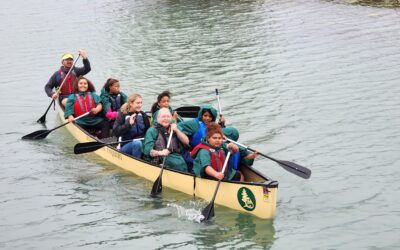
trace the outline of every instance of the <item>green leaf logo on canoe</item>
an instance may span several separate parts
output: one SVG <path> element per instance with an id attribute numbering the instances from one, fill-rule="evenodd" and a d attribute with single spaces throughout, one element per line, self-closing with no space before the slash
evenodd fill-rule
<path id="1" fill-rule="evenodd" d="M 237 193 L 237 198 L 239 203 L 244 209 L 248 211 L 252 211 L 255 209 L 256 205 L 256 200 L 254 195 L 251 190 L 245 187 L 243 187 L 239 189 Z"/>

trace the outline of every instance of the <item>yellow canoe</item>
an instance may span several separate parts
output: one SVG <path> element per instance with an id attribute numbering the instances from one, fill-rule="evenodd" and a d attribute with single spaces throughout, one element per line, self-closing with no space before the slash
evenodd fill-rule
<path id="1" fill-rule="evenodd" d="M 242 212 L 249 213 L 264 219 L 270 219 L 275 216 L 278 186 L 278 182 L 270 179 L 264 176 L 253 168 L 245 168 L 241 170 L 245 177 L 245 182 L 222 181 L 214 203 Z M 163 173 L 162 178 L 162 182 L 163 188 L 167 187 L 193 196 L 202 198 L 210 202 L 212 198 L 218 181 L 196 177 L 194 175 L 166 168 Z M 151 181 L 155 181 L 159 175 L 160 171 L 160 167 L 149 163 L 143 160 L 134 158 L 117 150 L 117 149 L 111 146 L 105 146 L 93 152 L 115 165 Z M 91 142 L 96 141 L 96 138 L 75 124 L 70 123 L 65 126 L 71 134 L 80 142 Z M 65 122 L 63 110 L 58 106 L 58 112 L 62 121 Z"/>

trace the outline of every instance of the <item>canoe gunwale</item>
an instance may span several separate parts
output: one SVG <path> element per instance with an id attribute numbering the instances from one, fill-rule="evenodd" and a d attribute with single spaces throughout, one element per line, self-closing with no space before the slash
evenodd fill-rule
<path id="1" fill-rule="evenodd" d="M 226 183 L 241 184 L 257 186 L 264 186 L 272 188 L 276 188 L 279 184 L 278 181 L 270 179 L 271 178 L 266 177 L 261 173 L 255 169 L 251 167 L 247 166 L 242 166 L 244 167 L 255 174 L 267 180 L 263 182 L 242 181 L 244 182 L 225 180 L 220 181 Z M 154 164 L 151 163 L 142 159 L 133 157 L 133 156 L 125 153 L 115 148 L 110 145 L 107 145 L 103 147 L 105 147 L 109 148 L 109 149 L 133 159 L 137 161 L 139 161 L 157 168 L 161 169 L 161 166 Z M 94 136 L 77 124 L 73 124 L 77 127 L 84 133 L 95 141 L 98 142 L 102 142 L 102 141 Z M 200 178 L 191 173 L 179 171 L 165 166 L 164 169 L 181 174 L 193 177 Z M 211 180 L 213 179 L 208 179 Z"/>

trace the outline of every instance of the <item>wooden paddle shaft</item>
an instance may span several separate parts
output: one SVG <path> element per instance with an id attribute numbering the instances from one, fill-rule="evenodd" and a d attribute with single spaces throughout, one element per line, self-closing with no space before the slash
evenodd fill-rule
<path id="1" fill-rule="evenodd" d="M 90 110 L 89 112 L 87 112 L 75 118 L 74 120 L 77 120 L 81 118 L 90 114 Z"/>
<path id="2" fill-rule="evenodd" d="M 222 114 L 220 102 L 219 94 L 218 89 L 215 89 L 217 98 L 219 111 L 220 116 L 221 118 Z"/>
<path id="3" fill-rule="evenodd" d="M 76 63 L 80 57 L 80 53 L 69 70 L 66 76 L 63 81 L 60 85 L 57 91 L 56 92 L 56 93 L 60 93 L 61 91 L 61 89 L 66 80 L 72 71 Z"/>
<path id="4" fill-rule="evenodd" d="M 222 171 L 220 172 L 225 173 L 226 166 L 228 165 L 229 157 L 230 159 L 231 152 L 229 151 L 225 159 Z M 216 197 L 221 181 L 222 180 L 218 180 L 217 186 L 211 201 L 210 204 L 213 203 L 214 203 Z"/>

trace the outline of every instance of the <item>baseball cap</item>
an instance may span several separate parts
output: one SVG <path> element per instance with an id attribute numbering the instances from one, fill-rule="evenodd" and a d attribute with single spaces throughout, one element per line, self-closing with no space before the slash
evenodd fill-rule
<path id="1" fill-rule="evenodd" d="M 75 57 L 70 53 L 65 53 L 64 55 L 63 53 L 62 60 L 70 59 L 73 59 Z"/>

